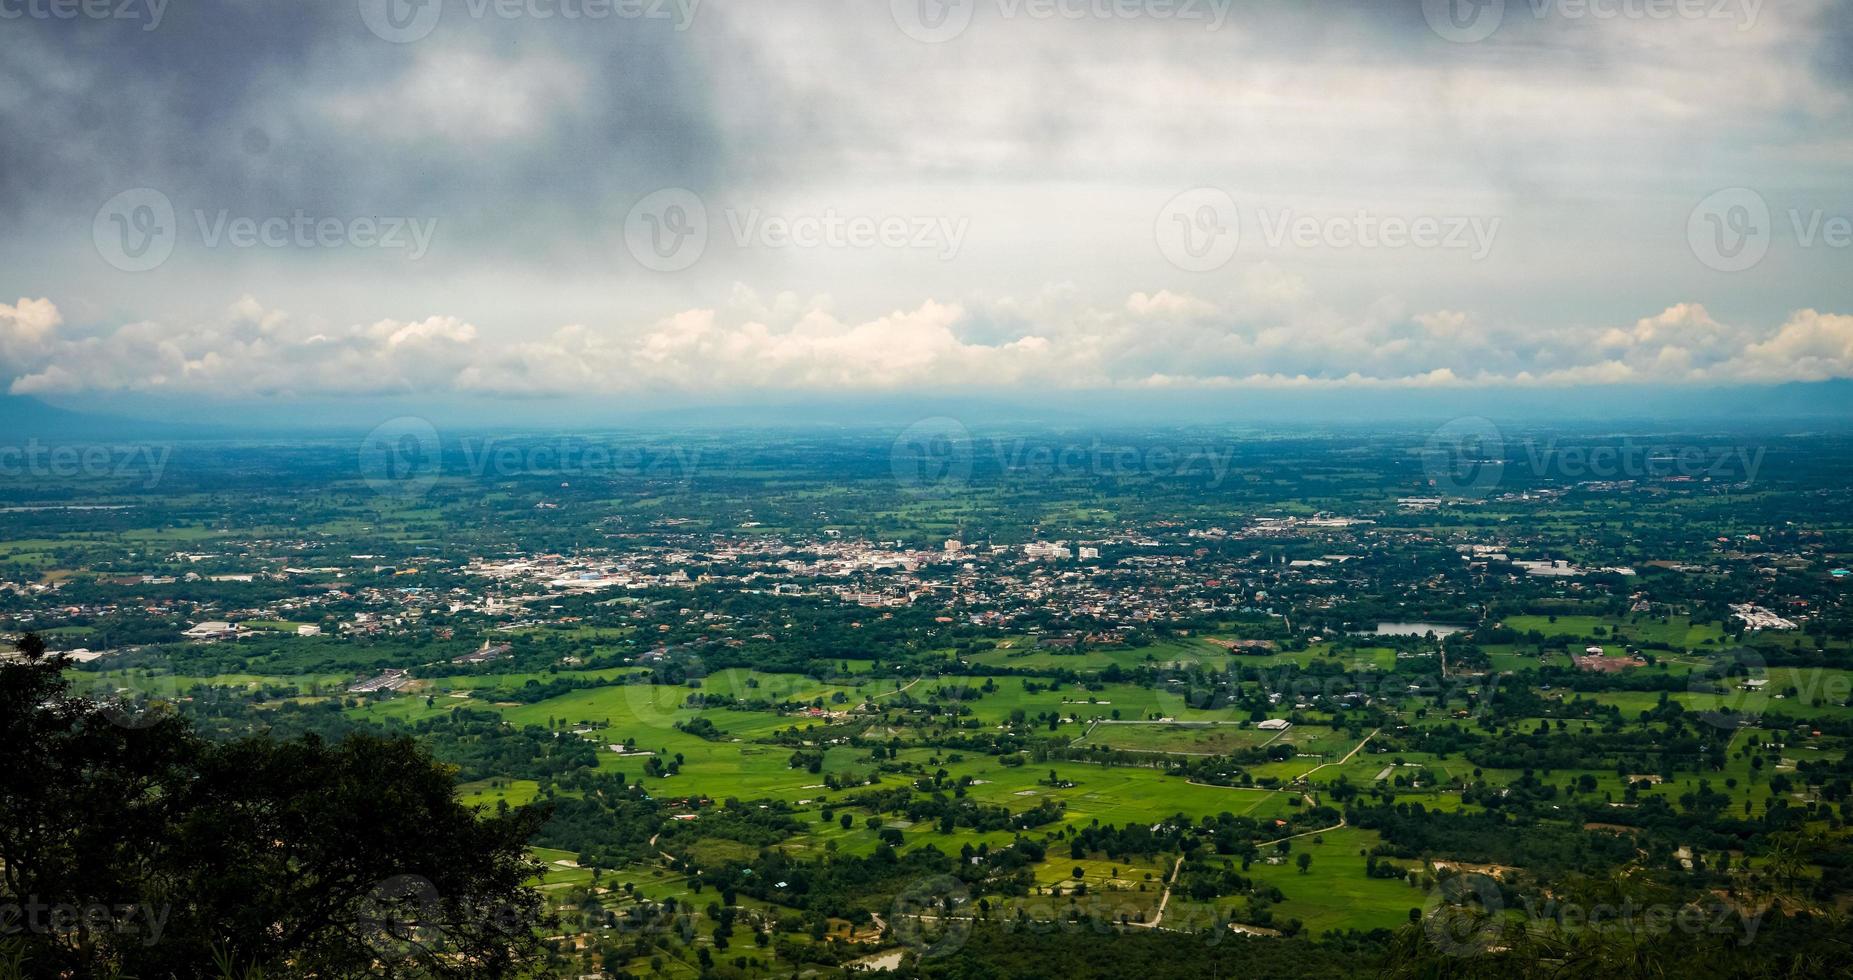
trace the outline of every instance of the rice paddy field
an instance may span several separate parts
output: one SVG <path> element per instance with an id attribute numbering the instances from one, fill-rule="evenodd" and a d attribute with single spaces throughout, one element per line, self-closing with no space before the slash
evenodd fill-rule
<path id="1" fill-rule="evenodd" d="M 1285 654 L 1233 654 L 1204 638 L 1184 638 L 1142 648 L 1018 656 L 997 648 L 967 660 L 1010 667 L 1009 675 L 925 673 L 910 677 L 876 676 L 866 658 L 822 678 L 733 667 L 677 684 L 649 683 L 644 666 L 419 677 L 397 693 L 345 698 L 345 715 L 389 727 L 441 720 L 459 708 L 493 714 L 515 729 L 538 729 L 591 746 L 600 772 L 621 775 L 700 818 L 702 801 L 749 800 L 786 805 L 798 828 L 760 845 L 698 835 L 683 850 L 619 868 L 578 868 L 576 855 L 537 847 L 545 894 L 618 912 L 671 898 L 697 898 L 694 881 L 675 869 L 682 858 L 707 866 L 746 861 L 769 849 L 809 861 L 829 854 L 867 858 L 888 846 L 901 856 L 931 848 L 947 855 L 1008 849 L 1026 833 L 1050 843 L 1045 858 L 1028 870 L 1029 895 L 994 896 L 997 911 L 1102 916 L 1134 925 L 1204 923 L 1259 932 L 1395 929 L 1427 901 L 1423 861 L 1400 860 L 1409 878 L 1366 875 L 1366 855 L 1383 843 L 1378 832 L 1333 822 L 1310 828 L 1300 818 L 1342 786 L 1447 814 L 1473 811 L 1463 793 L 1533 778 L 1621 807 L 1654 796 L 1675 803 L 1701 791 L 1727 793 L 1736 812 L 1751 815 L 1811 802 L 1819 791 L 1797 780 L 1798 764 L 1839 761 L 1845 748 L 1794 731 L 1745 726 L 1716 731 L 1726 758 L 1717 770 L 1632 773 L 1575 765 L 1533 770 L 1477 765 L 1467 754 L 1410 748 L 1414 735 L 1494 718 L 1459 695 L 1406 691 L 1396 672 L 1410 669 L 1394 648 L 1321 644 Z M 1264 847 L 1242 875 L 1281 898 L 1256 909 L 1237 899 L 1195 900 L 1170 888 L 1177 855 L 1071 855 L 1069 840 L 1090 828 L 1158 826 L 1234 817 L 1295 830 L 1283 855 Z M 1496 716 L 1499 729 L 1593 735 L 1675 705 L 1696 715 L 1727 708 L 1747 718 L 1773 710 L 1798 719 L 1843 717 L 1853 670 L 1770 667 L 1759 691 L 1541 691 L 1546 706 L 1580 700 L 1608 717 Z M 1265 713 L 1295 719 L 1285 730 L 1258 727 L 1250 708 L 1237 702 L 1205 706 L 1169 685 L 1059 681 L 1035 659 L 1061 670 L 1093 665 L 1190 667 L 1259 678 L 1260 692 L 1279 671 L 1346 669 L 1348 678 L 1369 678 L 1378 725 L 1333 727 L 1344 711 L 1312 694 L 1290 695 Z M 1629 639 L 1688 644 L 1691 651 L 1640 671 L 1700 677 L 1719 636 L 1710 626 L 1563 616 L 1509 618 L 1506 625 L 1591 642 Z M 907 786 L 928 775 L 963 799 L 1016 814 L 1046 807 L 1050 816 L 1025 829 L 941 828 L 853 802 L 868 792 Z M 305 705 L 336 698 L 353 676 L 336 673 L 182 675 L 125 671 L 97 675 L 128 690 L 140 685 L 187 698 L 209 691 L 275 690 Z M 1032 730 L 1073 757 L 1034 760 L 936 745 L 955 732 L 986 735 Z M 492 809 L 573 796 L 534 779 L 495 777 L 460 784 L 465 803 Z M 1510 644 L 1486 650 L 1496 672 L 1522 672 L 1562 662 Z M 1234 758 L 1225 780 L 1195 778 L 1184 765 Z M 564 680 L 588 686 L 532 701 L 519 692 Z M 814 770 L 792 761 L 803 750 L 819 753 Z M 828 926 L 850 936 L 860 927 L 846 921 Z M 712 726 L 700 735 L 686 729 L 698 719 Z M 646 763 L 668 767 L 674 770 L 646 776 Z M 934 713 L 956 702 L 956 716 Z"/>

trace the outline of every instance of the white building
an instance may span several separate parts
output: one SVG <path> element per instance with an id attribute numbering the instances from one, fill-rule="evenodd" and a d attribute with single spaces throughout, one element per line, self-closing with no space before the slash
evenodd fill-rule
<path id="1" fill-rule="evenodd" d="M 235 638 L 241 630 L 231 623 L 219 621 L 207 621 L 195 625 L 187 630 L 182 635 L 189 639 L 200 640 L 209 640 L 225 638 Z"/>
<path id="2" fill-rule="evenodd" d="M 1032 542 L 1024 546 L 1024 553 L 1026 557 L 1035 560 L 1047 560 L 1066 559 L 1071 557 L 1071 552 L 1064 542 Z"/>

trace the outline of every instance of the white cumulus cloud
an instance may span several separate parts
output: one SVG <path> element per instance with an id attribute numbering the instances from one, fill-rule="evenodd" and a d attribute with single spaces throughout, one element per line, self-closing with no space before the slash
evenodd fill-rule
<path id="1" fill-rule="evenodd" d="M 1853 316 L 1802 309 L 1772 328 L 1721 322 L 1699 303 L 1679 303 L 1629 324 L 1536 332 L 1517 325 L 1485 325 L 1472 313 L 1450 310 L 1407 312 L 1391 297 L 1348 316 L 1306 298 L 1282 310 L 1278 295 L 1233 295 L 1213 301 L 1176 292 L 1135 293 L 1118 305 L 1094 306 L 1061 286 L 1026 300 L 949 303 L 932 301 L 862 319 L 844 317 L 827 297 L 761 296 L 739 286 L 727 306 L 679 311 L 642 326 L 570 324 L 536 340 L 502 343 L 461 317 L 442 315 L 327 328 L 242 297 L 211 322 L 175 325 L 143 320 L 74 335 L 50 299 L 28 299 L 0 308 L 0 357 L 12 393 L 163 392 L 234 397 L 347 394 L 468 394 L 517 397 L 624 395 L 669 391 L 732 396 L 779 392 L 1003 390 L 1029 385 L 1076 390 L 1121 388 L 1562 386 L 1625 383 L 1722 384 L 1810 381 L 1853 377 Z"/>

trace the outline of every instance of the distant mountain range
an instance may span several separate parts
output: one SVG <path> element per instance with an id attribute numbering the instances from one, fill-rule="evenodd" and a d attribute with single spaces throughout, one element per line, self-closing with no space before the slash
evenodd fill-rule
<path id="1" fill-rule="evenodd" d="M 143 419 L 113 414 L 93 414 L 52 406 L 32 397 L 0 396 L 0 445 L 20 445 L 33 440 L 98 442 L 205 434 L 192 424 Z"/>
<path id="2" fill-rule="evenodd" d="M 1262 388 L 1226 390 L 942 392 L 918 394 L 785 395 L 720 405 L 688 393 L 657 400 L 432 398 L 359 398 L 271 401 L 109 395 L 56 405 L 28 397 L 0 397 L 0 446 L 42 440 L 183 439 L 354 433 L 403 416 L 420 416 L 443 428 L 574 430 L 622 428 L 903 427 L 925 418 L 948 417 L 974 428 L 993 424 L 1099 428 L 1176 424 L 1270 425 L 1369 425 L 1482 416 L 1500 421 L 1546 421 L 1558 424 L 1645 421 L 1853 421 L 1853 379 L 1756 387 L 1712 388 L 1673 387 L 1365 389 L 1337 388 Z"/>

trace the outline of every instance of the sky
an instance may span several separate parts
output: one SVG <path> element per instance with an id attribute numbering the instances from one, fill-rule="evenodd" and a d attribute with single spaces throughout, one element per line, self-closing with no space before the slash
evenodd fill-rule
<path id="1" fill-rule="evenodd" d="M 383 397 L 451 403 L 728 405 L 807 398 L 997 397 L 1024 391 L 1182 402 L 1226 392 L 1466 392 L 1477 398 L 1610 386 L 1663 390 L 1831 381 L 1853 376 L 1853 3 L 1804 0 L 1410 0 L 1229 3 L 1217 0 L 0 0 L 0 386 L 66 407 L 133 399 L 200 406 Z"/>

